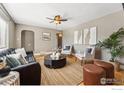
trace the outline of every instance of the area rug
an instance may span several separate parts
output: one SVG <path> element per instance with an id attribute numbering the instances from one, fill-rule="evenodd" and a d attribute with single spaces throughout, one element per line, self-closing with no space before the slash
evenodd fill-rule
<path id="1" fill-rule="evenodd" d="M 44 61 L 40 62 L 41 68 L 41 85 L 78 85 L 82 80 L 83 82 L 83 69 L 80 63 L 78 62 L 70 62 L 68 61 L 65 67 L 57 69 L 51 69 L 44 66 L 44 62 L 42 62 Z"/>

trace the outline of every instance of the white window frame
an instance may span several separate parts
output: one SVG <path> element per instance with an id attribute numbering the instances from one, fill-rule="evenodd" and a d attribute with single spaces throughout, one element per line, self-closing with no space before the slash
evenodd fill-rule
<path id="1" fill-rule="evenodd" d="M 1 40 L 0 42 L 0 49 L 3 49 L 3 48 L 8 48 L 8 43 L 10 43 L 8 42 L 8 27 L 10 26 L 8 25 L 8 21 L 3 18 L 2 16 L 0 16 L 0 20 L 3 20 L 5 23 L 6 24 L 6 28 L 5 28 L 5 37 L 3 41 L 5 41 L 5 43 L 3 45 L 1 44 L 2 43 L 2 39 L 3 39 L 1 36 L 1 35 L 0 35 L 0 40 Z M 0 34 L 1 34 L 1 31 L 0 31 Z M 1 29 L 0 29 L 1 30 Z M 2 38 L 2 39 L 1 39 Z"/>

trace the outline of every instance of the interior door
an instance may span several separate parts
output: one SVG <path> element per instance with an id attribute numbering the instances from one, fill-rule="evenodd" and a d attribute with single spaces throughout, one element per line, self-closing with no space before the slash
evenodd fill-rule
<path id="1" fill-rule="evenodd" d="M 57 46 L 58 48 L 62 48 L 62 33 L 58 33 L 56 34 L 57 38 Z"/>
<path id="2" fill-rule="evenodd" d="M 23 30 L 21 34 L 22 40 L 22 47 L 24 47 L 26 51 L 33 51 L 34 49 L 34 33 L 35 32 L 31 31 L 24 30 L 24 32 Z"/>

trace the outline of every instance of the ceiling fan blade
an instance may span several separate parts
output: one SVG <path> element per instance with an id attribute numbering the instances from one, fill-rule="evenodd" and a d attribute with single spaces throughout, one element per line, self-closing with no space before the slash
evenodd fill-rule
<path id="1" fill-rule="evenodd" d="M 67 19 L 62 19 L 59 21 L 67 21 Z"/>
<path id="2" fill-rule="evenodd" d="M 48 23 L 53 23 L 55 21 L 51 21 Z"/>
<path id="3" fill-rule="evenodd" d="M 54 19 L 47 17 L 46 18 L 50 20 L 54 20 Z"/>

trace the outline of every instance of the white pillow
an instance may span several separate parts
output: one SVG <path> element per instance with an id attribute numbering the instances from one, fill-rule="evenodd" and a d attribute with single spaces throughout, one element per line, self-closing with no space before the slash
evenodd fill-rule
<path id="1" fill-rule="evenodd" d="M 23 57 L 26 57 L 27 56 L 26 52 L 24 48 L 20 48 L 22 49 L 16 49 L 15 51 L 17 55 L 19 53 L 22 54 Z"/>
<path id="2" fill-rule="evenodd" d="M 24 57 L 23 58 L 22 54 L 18 53 L 19 54 L 11 54 L 6 56 L 11 57 L 12 57 L 19 60 L 21 64 L 27 64 L 28 63 Z"/>

